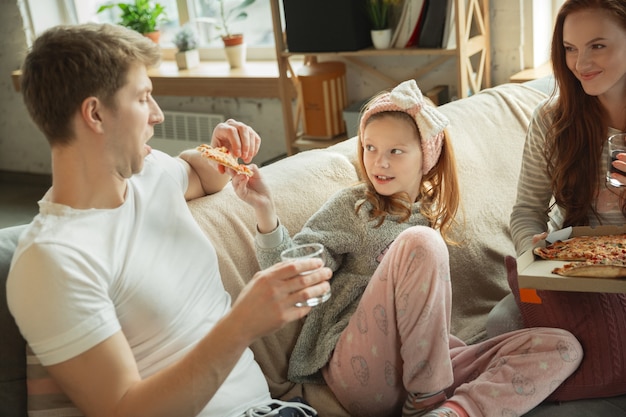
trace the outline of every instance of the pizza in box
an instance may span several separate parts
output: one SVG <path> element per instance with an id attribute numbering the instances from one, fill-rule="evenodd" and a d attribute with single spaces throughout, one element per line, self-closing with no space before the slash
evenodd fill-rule
<path id="1" fill-rule="evenodd" d="M 555 268 L 551 271 L 557 275 L 576 277 L 621 278 L 626 276 L 626 234 L 618 234 L 614 235 L 584 236 L 578 236 L 555 242 L 544 247 L 537 247 L 533 249 L 534 254 L 545 260 L 567 261 L 564 265 Z"/>

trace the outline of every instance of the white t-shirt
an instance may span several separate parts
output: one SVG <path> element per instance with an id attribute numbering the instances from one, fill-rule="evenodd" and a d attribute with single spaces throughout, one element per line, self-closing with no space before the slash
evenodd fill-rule
<path id="1" fill-rule="evenodd" d="M 147 377 L 179 359 L 207 334 L 230 307 L 230 296 L 223 288 L 214 247 L 198 226 L 187 207 L 183 194 L 187 186 L 187 175 L 181 163 L 156 150 L 146 158 L 143 171 L 129 179 L 125 202 L 119 208 L 78 210 L 50 202 L 45 196 L 40 203 L 40 213 L 22 236 L 14 256 L 7 283 L 8 305 L 23 335 L 43 365 L 51 365 L 73 358 L 108 338 L 121 329 L 129 342 L 142 377 Z M 236 416 L 252 406 L 271 401 L 267 383 L 251 351 L 247 349 L 227 379 L 200 416 Z"/>

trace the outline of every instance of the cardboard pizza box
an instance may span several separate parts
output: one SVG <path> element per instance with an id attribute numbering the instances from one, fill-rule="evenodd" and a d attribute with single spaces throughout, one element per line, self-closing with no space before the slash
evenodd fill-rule
<path id="1" fill-rule="evenodd" d="M 563 261 L 544 260 L 533 254 L 532 250 L 527 250 L 517 260 L 518 280 L 522 301 L 540 303 L 541 301 L 534 290 L 539 289 L 544 290 L 613 293 L 626 293 L 626 278 L 565 277 L 550 272 L 556 267 L 567 263 Z M 570 237 L 576 236 L 626 234 L 626 226 L 574 227 Z M 547 242 L 543 241 L 536 246 L 545 246 Z"/>

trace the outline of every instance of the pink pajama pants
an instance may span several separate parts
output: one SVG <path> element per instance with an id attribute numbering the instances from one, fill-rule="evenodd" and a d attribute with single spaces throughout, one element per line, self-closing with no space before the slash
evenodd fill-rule
<path id="1" fill-rule="evenodd" d="M 341 335 L 329 363 L 322 371 L 327 383 L 343 406 L 354 416 L 399 416 L 408 393 L 434 393 L 445 390 L 449 400 L 456 402 L 471 416 L 520 416 L 540 403 L 565 379 L 575 371 L 582 358 L 582 347 L 568 331 L 543 328 L 525 329 L 501 335 L 474 345 L 466 345 L 459 339 L 449 334 L 451 303 L 450 271 L 447 247 L 438 232 L 428 227 L 415 226 L 401 233 L 392 245 L 371 279 L 348 325 Z"/>

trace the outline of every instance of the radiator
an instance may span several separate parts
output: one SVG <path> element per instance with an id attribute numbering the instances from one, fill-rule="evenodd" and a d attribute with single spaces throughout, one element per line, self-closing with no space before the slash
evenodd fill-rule
<path id="1" fill-rule="evenodd" d="M 213 130 L 219 123 L 225 120 L 224 115 L 213 114 L 164 111 L 164 122 L 154 126 L 154 135 L 148 144 L 152 147 L 167 153 L 173 156 L 177 155 L 183 150 L 195 147 L 203 143 L 210 144 Z"/>

